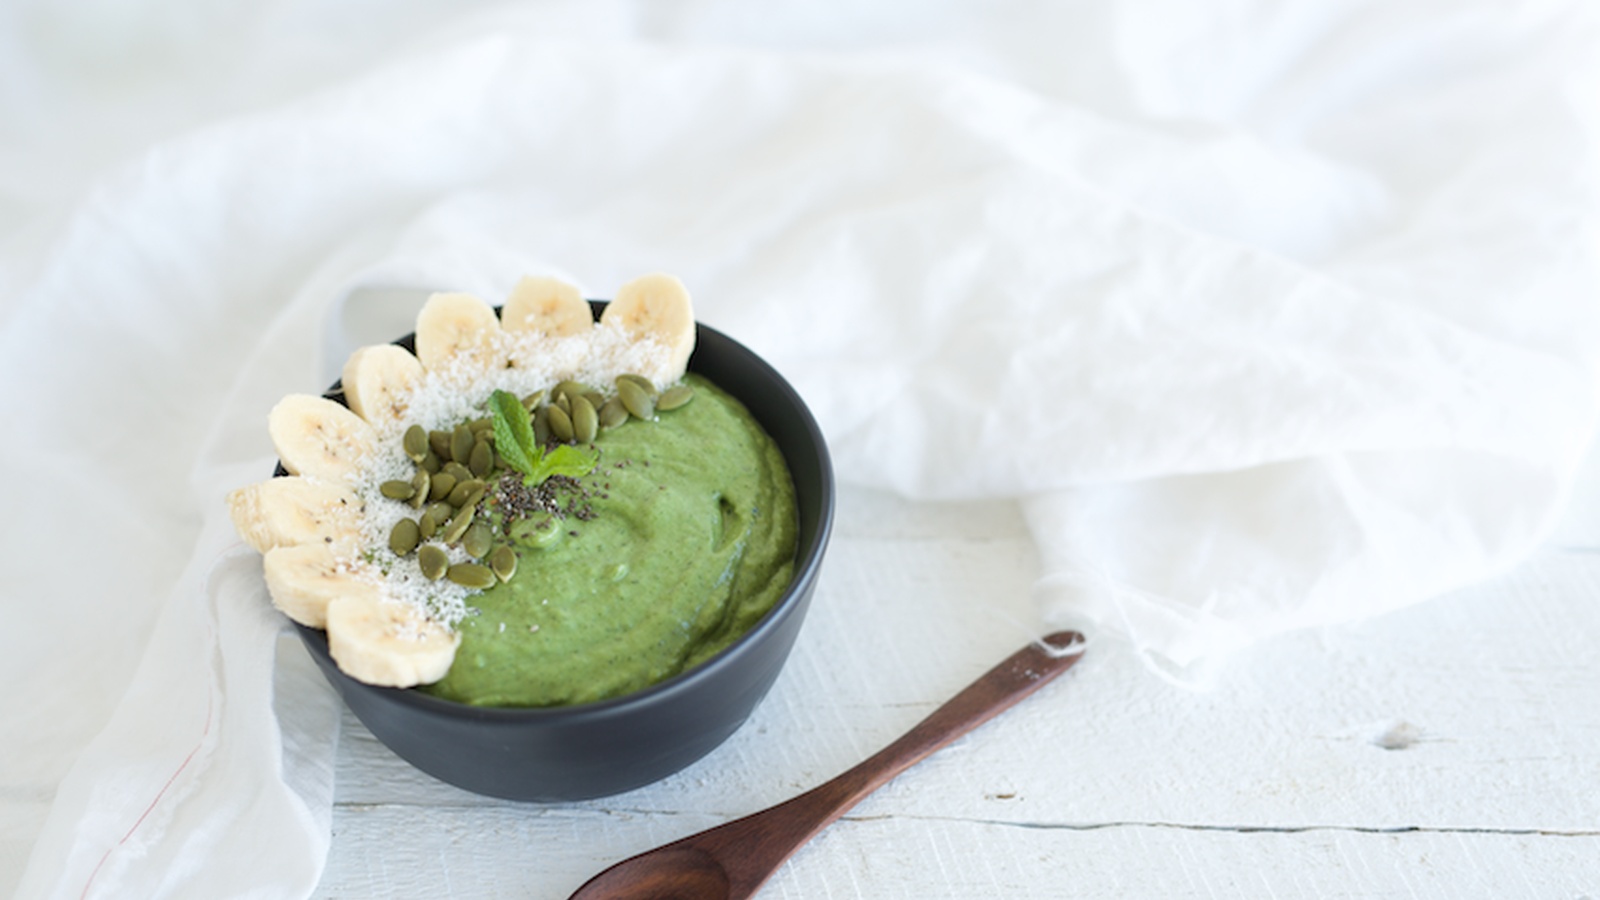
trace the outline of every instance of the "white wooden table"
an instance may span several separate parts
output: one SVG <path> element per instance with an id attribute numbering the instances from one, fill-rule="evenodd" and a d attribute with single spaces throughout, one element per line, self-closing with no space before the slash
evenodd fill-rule
<path id="1" fill-rule="evenodd" d="M 762 891 L 763 898 L 1347 897 L 1600 899 L 1600 482 L 1592 468 L 1565 525 L 1531 561 L 1498 579 L 1378 620 L 1283 638 L 1230 664 L 1207 694 L 1184 691 L 1153 677 L 1124 647 L 1102 642 L 1065 678 L 893 781 L 797 854 Z M 340 752 L 332 850 L 318 896 L 564 898 L 590 875 L 624 856 L 770 805 L 831 777 L 887 743 L 1024 640 L 1037 621 L 1028 595 L 1037 564 L 1025 525 L 1012 504 L 925 505 L 845 488 L 820 588 L 787 670 L 748 724 L 713 755 L 672 778 L 626 795 L 584 803 L 541 805 L 492 801 L 441 784 L 399 762 L 347 713 Z"/>

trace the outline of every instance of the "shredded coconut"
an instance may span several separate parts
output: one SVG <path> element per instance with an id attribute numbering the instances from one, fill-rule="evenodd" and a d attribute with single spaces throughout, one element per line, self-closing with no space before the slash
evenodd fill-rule
<path id="1" fill-rule="evenodd" d="M 445 365 L 429 369 L 399 405 L 405 409 L 404 417 L 378 425 L 376 447 L 359 457 L 350 484 L 362 503 L 360 556 L 380 580 L 384 597 L 413 607 L 429 619 L 452 628 L 473 611 L 467 600 L 479 592 L 443 579 L 429 581 L 421 572 L 415 553 L 401 558 L 388 549 L 389 534 L 399 520 L 418 514 L 408 503 L 383 496 L 379 487 L 388 480 L 411 481 L 416 466 L 402 449 L 402 435 L 414 424 L 430 431 L 453 429 L 458 423 L 487 415 L 486 401 L 495 390 L 504 390 L 521 397 L 571 379 L 593 387 L 608 397 L 614 395 L 614 379 L 623 374 L 643 375 L 659 388 L 668 386 L 669 349 L 659 339 L 601 323 L 585 334 L 562 337 L 536 332 L 495 332 L 486 344 L 452 356 Z M 452 564 L 472 560 L 459 545 L 441 545 Z"/>

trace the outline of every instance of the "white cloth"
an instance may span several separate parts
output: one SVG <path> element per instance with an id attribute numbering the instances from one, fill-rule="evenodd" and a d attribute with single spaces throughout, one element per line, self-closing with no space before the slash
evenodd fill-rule
<path id="1" fill-rule="evenodd" d="M 263 414 L 281 394 L 321 388 L 339 346 L 391 289 L 454 288 L 498 300 L 521 273 L 561 273 L 600 297 L 634 274 L 670 270 L 692 287 L 700 317 L 763 353 L 795 383 L 824 424 L 841 478 L 922 498 L 1018 497 L 1042 552 L 1041 619 L 1083 621 L 1178 673 L 1280 631 L 1388 611 L 1511 566 L 1537 544 L 1561 506 L 1596 417 L 1593 20 L 1584 3 L 1202 3 L 1144 0 L 1107 5 L 610 2 L 475 6 L 450 18 L 439 5 L 252 3 L 246 18 L 175 0 L 133 19 L 110 8 L 14 4 L 2 29 L 0 351 L 11 522 L 3 557 L 11 625 L 0 638 L 5 804 L 0 827 L 0 884 L 26 896 L 303 896 L 313 889 L 327 851 L 337 704 L 264 610 L 257 562 L 228 535 L 221 494 L 271 471 Z"/>

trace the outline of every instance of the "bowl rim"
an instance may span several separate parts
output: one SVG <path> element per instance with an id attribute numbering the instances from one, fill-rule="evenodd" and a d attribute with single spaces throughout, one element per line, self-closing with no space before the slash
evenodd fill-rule
<path id="1" fill-rule="evenodd" d="M 784 405 L 794 414 L 807 443 L 816 452 L 819 503 L 815 533 L 808 547 L 798 547 L 793 577 L 776 602 L 755 624 L 717 653 L 689 669 L 638 690 L 604 700 L 560 706 L 532 707 L 476 706 L 427 694 L 419 690 L 367 684 L 332 666 L 346 686 L 380 696 L 423 713 L 451 718 L 491 722 L 553 722 L 604 719 L 627 714 L 632 708 L 666 702 L 676 695 L 692 691 L 699 682 L 715 678 L 720 670 L 728 668 L 797 611 L 817 577 L 831 534 L 836 502 L 836 486 L 829 449 L 819 424 L 795 388 L 763 357 L 730 336 L 696 319 L 696 354 L 705 336 L 744 356 L 772 385 Z M 294 622 L 306 648 L 332 662 L 325 629 Z M 322 396 L 345 405 L 341 379 L 333 384 Z M 414 331 L 390 342 L 414 352 Z M 588 299 L 596 319 L 609 301 Z M 288 474 L 279 461 L 274 477 Z M 794 462 L 784 457 L 793 479 Z M 688 371 L 695 371 L 693 354 Z"/>

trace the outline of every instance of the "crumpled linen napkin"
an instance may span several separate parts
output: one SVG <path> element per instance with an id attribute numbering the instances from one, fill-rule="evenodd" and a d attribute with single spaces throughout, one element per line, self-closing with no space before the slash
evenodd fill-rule
<path id="1" fill-rule="evenodd" d="M 345 299 L 386 287 L 466 289 L 496 301 L 522 273 L 562 274 L 598 297 L 646 270 L 672 270 L 691 286 L 701 318 L 761 352 L 795 383 L 824 424 L 841 478 L 925 498 L 1018 497 L 1040 544 L 1042 619 L 1085 622 L 1096 637 L 1125 640 L 1174 676 L 1278 632 L 1391 610 L 1514 564 L 1538 541 L 1559 509 L 1596 418 L 1591 113 L 1575 96 L 1594 35 L 1579 7 L 1554 4 L 1512 16 L 1468 6 L 1442 13 L 1311 4 L 1277 15 L 1202 16 L 1186 4 L 1150 2 L 1049 22 L 1063 42 L 1047 49 L 948 22 L 943 39 L 889 53 L 817 54 L 713 46 L 726 22 L 670 44 L 562 39 L 510 16 L 464 26 L 298 100 L 226 119 L 153 146 L 99 180 L 58 229 L 8 245 L 0 361 L 8 384 L 2 418 L 54 445 L 0 442 L 3 469 L 40 473 L 13 488 L 47 534 L 69 534 L 87 519 L 108 539 L 87 561 L 69 546 L 7 556 L 25 607 L 0 656 L 29 687 L 0 701 L 28 736 L 6 738 L 17 782 L 48 798 L 19 813 L 11 844 L 32 847 L 21 896 L 305 896 L 326 854 L 336 703 L 263 610 L 258 563 L 229 536 L 220 496 L 271 471 L 263 416 L 279 395 L 325 385 Z"/>
<path id="2" fill-rule="evenodd" d="M 264 590 L 257 553 L 239 546 L 227 521 L 212 519 L 176 592 L 163 609 L 145 654 L 111 720 L 81 756 L 56 795 L 41 852 L 50 869 L 36 868 L 21 889 L 61 895 L 153 896 L 245 896 L 268 887 L 271 894 L 306 895 L 316 886 L 329 843 L 332 779 L 330 760 L 338 731 L 339 707 L 307 656 L 292 644 L 280 655 L 279 637 L 288 637 Z M 265 852 L 271 864 L 250 864 Z"/>

